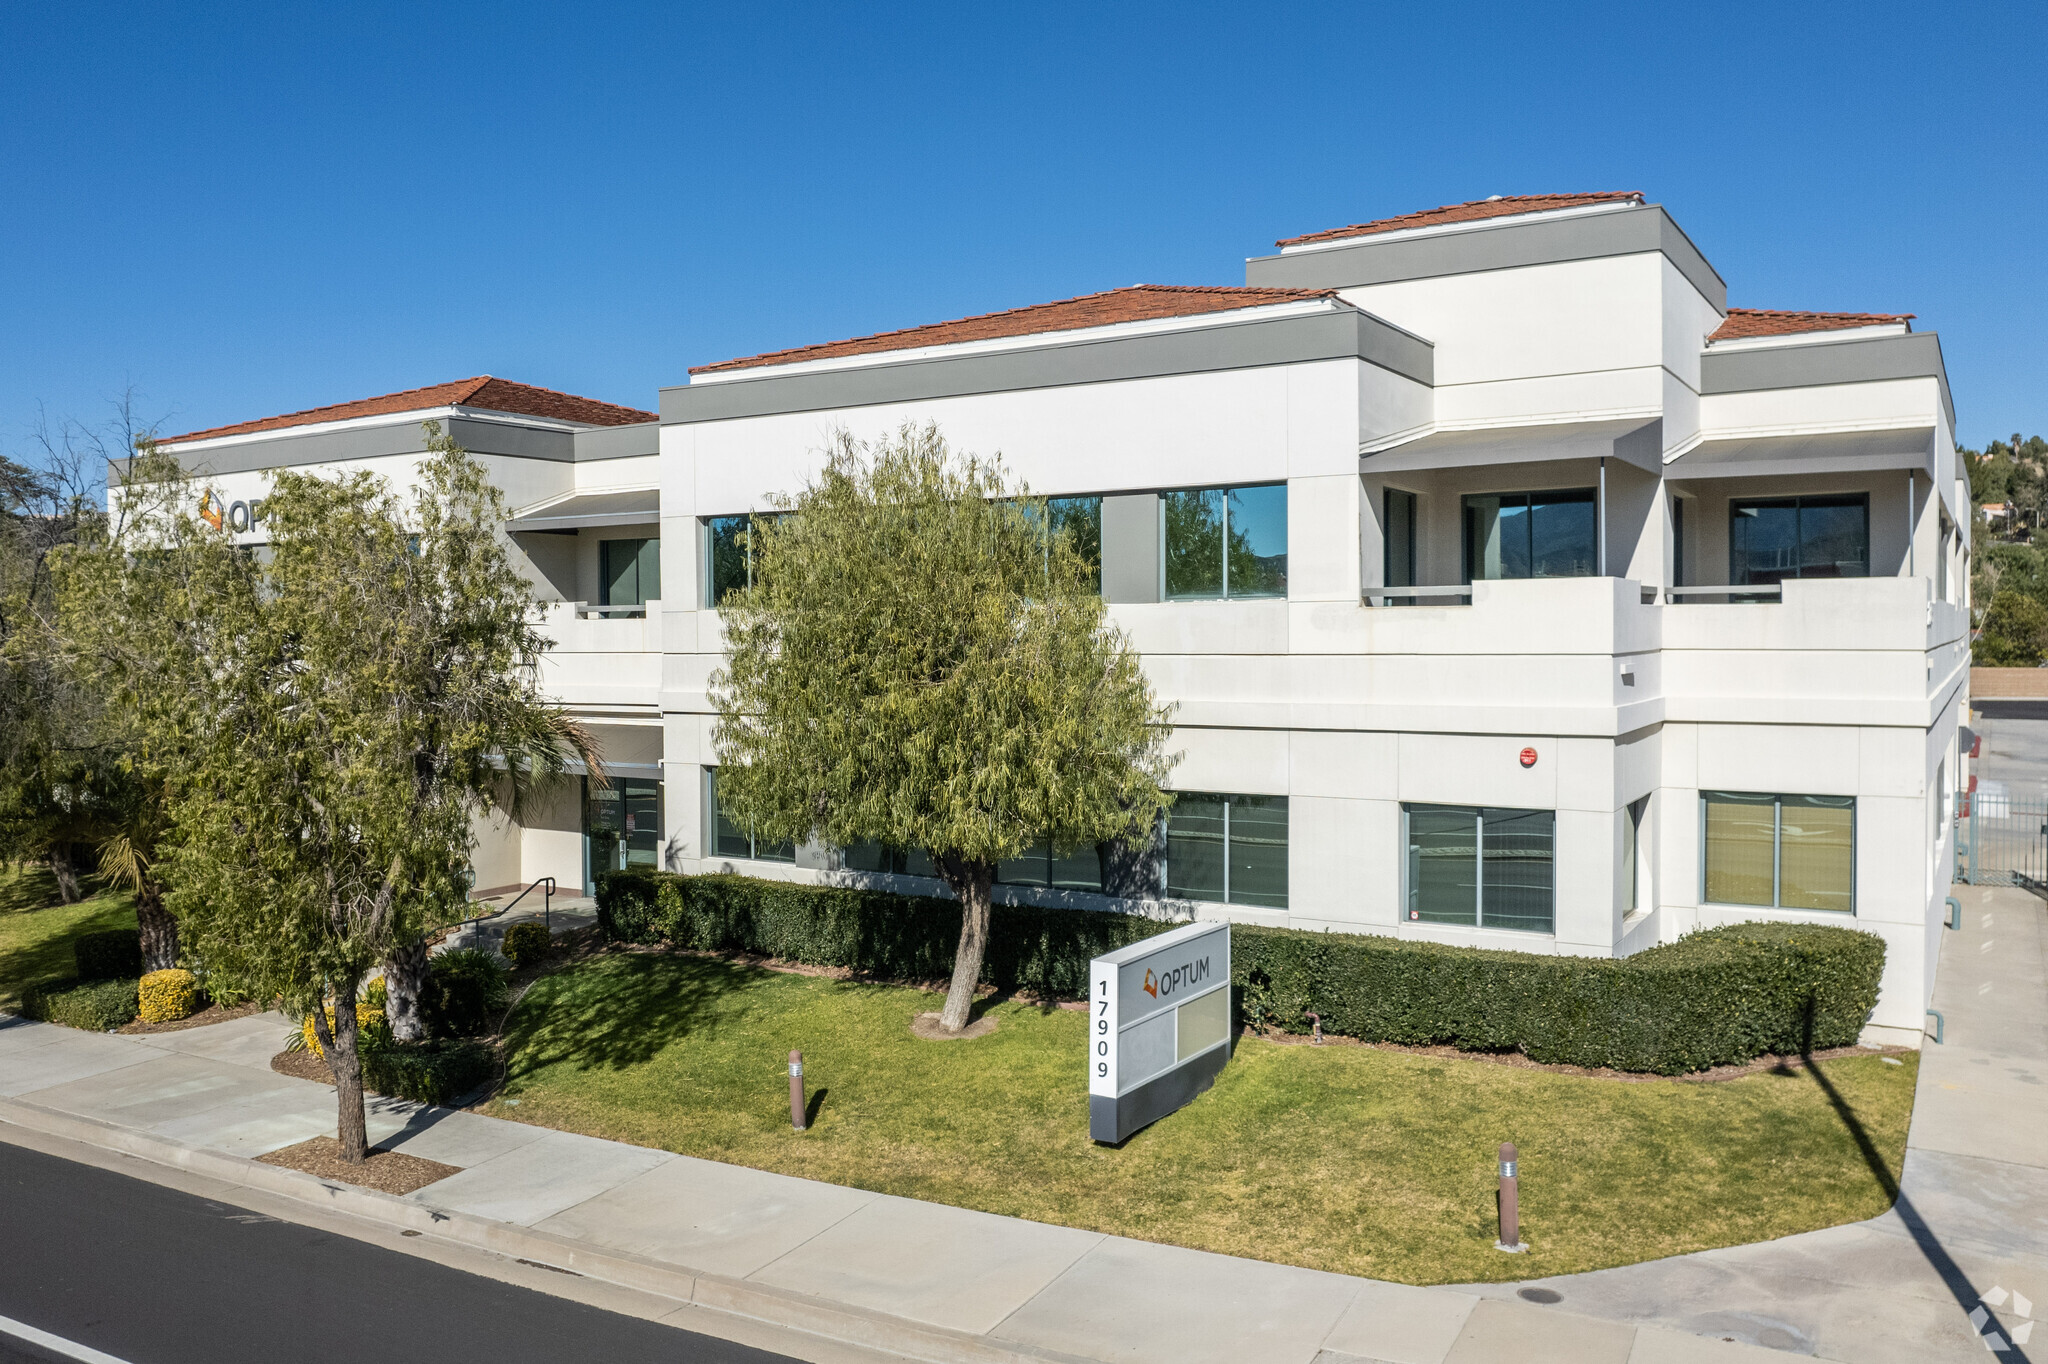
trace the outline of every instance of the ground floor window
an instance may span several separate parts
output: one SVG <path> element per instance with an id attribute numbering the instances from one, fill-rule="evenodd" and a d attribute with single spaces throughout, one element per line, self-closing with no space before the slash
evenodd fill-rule
<path id="1" fill-rule="evenodd" d="M 1855 801 L 1853 797 L 1767 794 L 1703 791 L 1704 899 L 1712 903 L 1852 912 L 1854 899 Z"/>
<path id="2" fill-rule="evenodd" d="M 777 843 L 756 839 L 751 832 L 730 818 L 718 796 L 717 769 L 705 768 L 707 807 L 712 813 L 712 830 L 711 847 L 713 856 L 768 861 L 791 862 L 795 860 L 794 844 L 788 842 Z"/>
<path id="3" fill-rule="evenodd" d="M 1288 904 L 1288 801 L 1287 797 L 1179 792 L 1166 820 L 1165 884 L 1168 897 L 1285 909 Z"/>
<path id="4" fill-rule="evenodd" d="M 631 866 L 660 866 L 661 782 L 644 780 L 615 780 L 608 786 L 596 787 L 585 777 L 583 806 L 586 859 L 586 889 L 593 892 L 597 875 Z"/>
<path id="5" fill-rule="evenodd" d="M 1050 839 L 1041 838 L 1015 858 L 999 863 L 996 875 L 997 882 L 1003 884 L 1101 893 L 1104 887 L 1103 851 L 1096 845 L 1083 845 L 1063 853 L 1056 851 Z"/>
<path id="6" fill-rule="evenodd" d="M 938 871 L 928 854 L 921 850 L 898 849 L 871 840 L 848 845 L 840 850 L 841 869 L 880 874 L 906 875 L 937 878 Z"/>
<path id="7" fill-rule="evenodd" d="M 1407 839 L 1407 919 L 1412 922 L 1466 925 L 1545 933 L 1554 932 L 1555 815 L 1553 811 L 1409 804 L 1403 807 Z"/>

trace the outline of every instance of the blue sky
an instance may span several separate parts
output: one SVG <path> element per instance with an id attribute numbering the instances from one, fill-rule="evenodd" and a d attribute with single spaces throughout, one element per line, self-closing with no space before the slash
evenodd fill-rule
<path id="1" fill-rule="evenodd" d="M 643 407 L 692 364 L 1136 283 L 1230 283 L 1278 237 L 1496 193 L 1638 188 L 1668 206 L 1747 306 L 1912 312 L 1942 337 L 1966 444 L 2048 425 L 2048 143 L 2037 82 L 2048 47 L 2048 5 L 1665 5 L 991 6 L 97 5 L 6 5 L 0 16 L 0 451 L 20 454 L 36 411 L 91 418 L 128 385 L 171 433 L 486 372 Z"/>

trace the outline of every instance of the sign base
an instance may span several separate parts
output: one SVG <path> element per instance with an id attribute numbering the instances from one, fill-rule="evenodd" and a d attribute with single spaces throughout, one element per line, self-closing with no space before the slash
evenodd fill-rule
<path id="1" fill-rule="evenodd" d="M 1211 1086 L 1230 1058 L 1231 1046 L 1215 1049 L 1120 1096 L 1090 1095 L 1090 1140 L 1104 1144 L 1117 1144 L 1153 1122 L 1182 1107 Z"/>

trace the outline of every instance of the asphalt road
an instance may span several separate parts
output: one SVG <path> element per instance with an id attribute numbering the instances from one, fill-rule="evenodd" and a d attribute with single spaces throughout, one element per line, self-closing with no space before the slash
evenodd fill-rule
<path id="1" fill-rule="evenodd" d="M 552 1364 L 588 1360 L 616 1364 L 777 1364 L 785 1357 L 478 1277 L 400 1253 L 0 1142 L 0 1315 L 132 1364 L 310 1364 L 429 1360 L 437 1364 Z M 0 1325 L 0 1364 L 78 1359 L 78 1355 L 27 1344 Z"/>

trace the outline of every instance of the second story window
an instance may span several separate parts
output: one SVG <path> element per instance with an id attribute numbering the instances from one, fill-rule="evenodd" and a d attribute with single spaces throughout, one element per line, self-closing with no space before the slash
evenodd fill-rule
<path id="1" fill-rule="evenodd" d="M 1598 565 L 1596 489 L 1587 488 L 1536 492 L 1466 495 L 1463 499 L 1464 527 L 1464 581 L 1594 576 Z"/>
<path id="2" fill-rule="evenodd" d="M 1287 591 L 1287 489 L 1283 483 L 1259 486 L 1178 490 L 1160 496 L 1163 594 L 1166 600 L 1284 597 Z"/>
<path id="3" fill-rule="evenodd" d="M 1046 502 L 1049 529 L 1054 536 L 1066 532 L 1074 549 L 1093 568 L 1096 590 L 1100 592 L 1101 576 L 1101 546 L 1102 500 L 1100 496 L 1050 497 Z"/>
<path id="4" fill-rule="evenodd" d="M 607 607 L 627 608 L 610 613 L 616 615 L 644 614 L 646 604 L 660 596 L 659 538 L 637 538 L 600 541 L 600 604 Z"/>
<path id="5" fill-rule="evenodd" d="M 1864 577 L 1869 575 L 1868 496 L 1861 493 L 1734 501 L 1730 505 L 1730 583 L 1737 585 L 1776 583 L 1788 578 L 1835 577 Z"/>
<path id="6" fill-rule="evenodd" d="M 706 518 L 705 605 L 715 607 L 722 605 L 728 596 L 751 586 L 754 580 L 755 558 L 751 532 L 757 518 L 748 514 Z"/>

